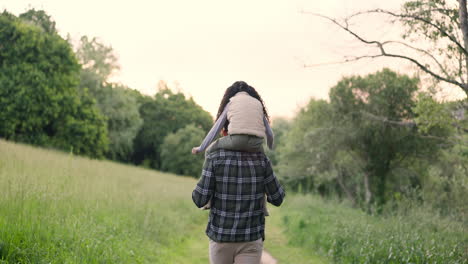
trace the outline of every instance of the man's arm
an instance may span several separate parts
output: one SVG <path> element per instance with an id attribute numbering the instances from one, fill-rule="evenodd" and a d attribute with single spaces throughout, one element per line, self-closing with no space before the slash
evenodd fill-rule
<path id="1" fill-rule="evenodd" d="M 283 188 L 276 177 L 273 171 L 270 160 L 266 157 L 266 173 L 264 182 L 265 186 L 265 190 L 267 195 L 267 201 L 272 204 L 276 206 L 280 206 L 281 205 L 283 201 L 285 196 L 285 192 Z"/>
<path id="2" fill-rule="evenodd" d="M 197 185 L 192 193 L 192 199 L 195 204 L 198 208 L 205 206 L 212 197 L 214 192 L 215 183 L 214 170 L 213 162 L 211 159 L 207 158 L 204 163 L 202 171 L 202 175 Z"/>

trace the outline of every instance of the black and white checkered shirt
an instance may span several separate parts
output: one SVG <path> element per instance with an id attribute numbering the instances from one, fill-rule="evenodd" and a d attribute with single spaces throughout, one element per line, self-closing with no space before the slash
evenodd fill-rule
<path id="1" fill-rule="evenodd" d="M 279 183 L 272 169 L 270 160 L 262 153 L 255 153 L 231 151 L 220 149 L 208 154 L 205 159 L 201 178 L 192 194 L 192 198 L 195 204 L 200 208 L 207 204 L 211 198 L 211 208 L 206 233 L 209 238 L 217 242 L 243 242 L 254 241 L 260 238 L 265 239 L 264 231 L 265 227 L 264 204 L 264 195 L 267 194 L 267 201 L 277 207 L 282 203 L 285 196 L 285 191 Z"/>

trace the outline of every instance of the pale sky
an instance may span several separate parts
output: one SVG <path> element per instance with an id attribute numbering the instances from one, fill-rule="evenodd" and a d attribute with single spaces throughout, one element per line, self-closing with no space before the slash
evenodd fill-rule
<path id="1" fill-rule="evenodd" d="M 304 68 L 302 64 L 318 64 L 340 60 L 344 56 L 359 50 L 363 46 L 344 32 L 323 19 L 303 14 L 299 10 L 312 11 L 335 17 L 341 17 L 357 10 L 376 8 L 399 9 L 402 0 L 383 1 L 379 0 L 329 0 L 325 1 L 299 0 L 239 0 L 235 1 L 213 0 L 135 0 L 131 1 L 89 0 L 74 1 L 56 0 L 0 0 L 0 8 L 18 15 L 31 7 L 45 10 L 56 21 L 58 30 L 63 37 L 69 33 L 76 40 L 82 35 L 97 37 L 104 43 L 112 46 L 118 56 L 121 70 L 112 78 L 149 95 L 155 94 L 158 80 L 164 80 L 173 86 L 176 82 L 185 94 L 193 96 L 195 101 L 214 116 L 225 89 L 237 80 L 243 80 L 255 87 L 263 98 L 271 115 L 290 117 L 312 97 L 326 99 L 329 89 L 343 76 L 373 72 L 387 65 L 399 71 L 407 70 L 400 61 L 386 59 L 308 68 Z M 370 18 L 361 25 L 363 30 L 373 27 L 369 36 L 385 37 L 395 33 L 395 29 L 381 27 L 380 18 Z"/>

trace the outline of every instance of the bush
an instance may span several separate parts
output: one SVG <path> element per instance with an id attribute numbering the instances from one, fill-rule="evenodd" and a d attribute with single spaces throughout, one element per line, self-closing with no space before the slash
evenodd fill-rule
<path id="1" fill-rule="evenodd" d="M 203 163 L 203 156 L 199 154 L 195 155 L 191 154 L 191 149 L 196 146 L 199 146 L 205 135 L 204 131 L 192 124 L 191 124 L 175 132 L 168 135 L 164 138 L 161 149 L 161 168 L 163 171 L 167 171 L 182 175 L 186 175 L 196 177 L 200 175 Z"/>

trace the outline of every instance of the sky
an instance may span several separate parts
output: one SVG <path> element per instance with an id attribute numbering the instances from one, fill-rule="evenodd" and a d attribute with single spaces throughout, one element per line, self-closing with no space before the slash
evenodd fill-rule
<path id="1" fill-rule="evenodd" d="M 384 59 L 345 64 L 326 64 L 342 60 L 343 56 L 366 51 L 361 44 L 340 29 L 323 19 L 306 14 L 302 11 L 314 12 L 338 18 L 359 10 L 378 8 L 398 10 L 403 0 L 384 1 L 378 0 L 331 0 L 323 1 L 301 0 L 239 0 L 235 1 L 213 0 L 135 0 L 131 1 L 89 0 L 74 1 L 54 0 L 0 0 L 0 9 L 5 9 L 17 15 L 31 7 L 45 10 L 56 22 L 59 33 L 63 36 L 70 34 L 75 40 L 84 35 L 98 38 L 101 42 L 112 46 L 119 59 L 120 71 L 113 76 L 111 80 L 120 82 L 151 96 L 156 93 L 158 81 L 163 80 L 190 96 L 206 110 L 215 115 L 225 89 L 238 80 L 246 81 L 257 90 L 264 100 L 270 115 L 274 117 L 291 117 L 312 98 L 326 99 L 330 88 L 344 76 L 370 73 L 387 66 L 399 71 L 407 72 L 411 68 L 400 61 Z M 391 28 L 379 17 L 369 17 L 352 25 L 368 36 L 382 38 L 396 36 L 400 29 Z M 313 66 L 304 68 L 305 64 Z"/>

